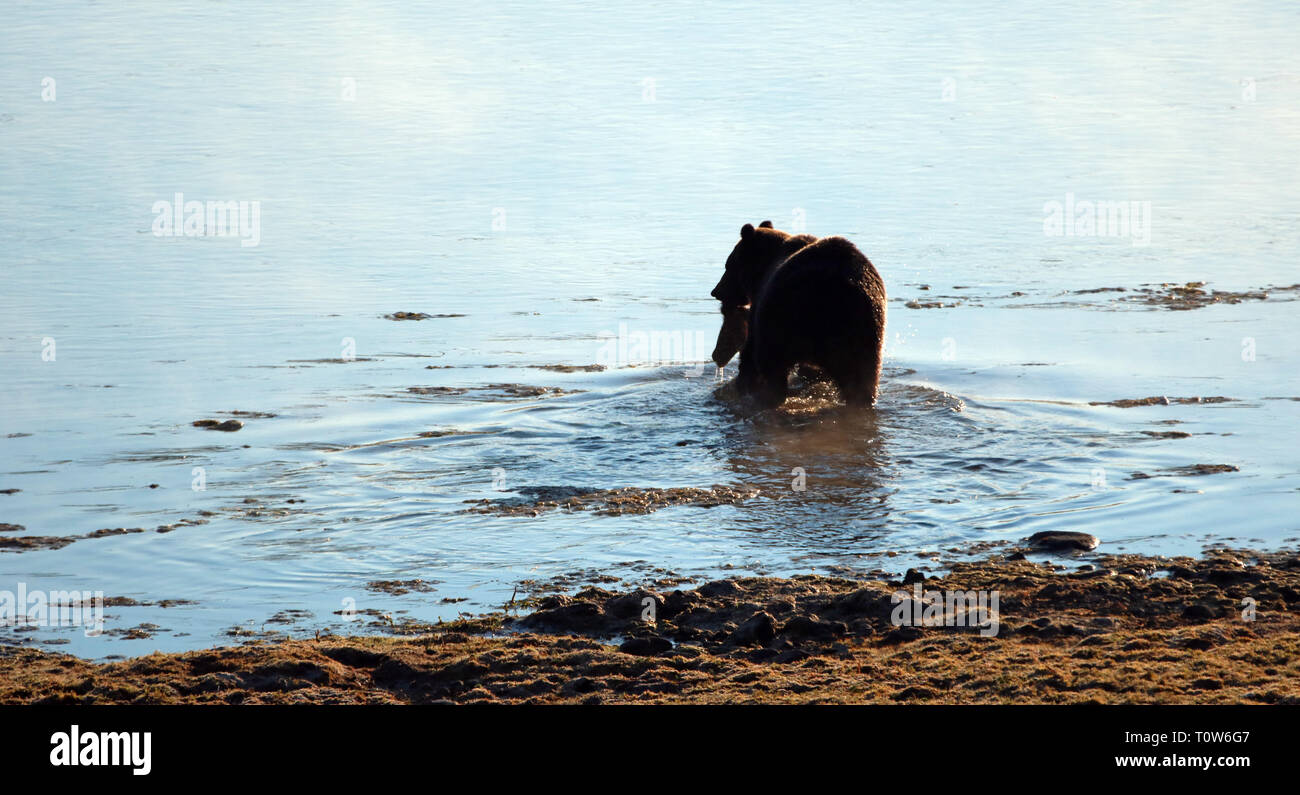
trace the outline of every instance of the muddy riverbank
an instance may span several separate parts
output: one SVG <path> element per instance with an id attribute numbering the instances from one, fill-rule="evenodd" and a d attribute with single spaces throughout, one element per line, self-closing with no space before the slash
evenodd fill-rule
<path id="1" fill-rule="evenodd" d="M 1035 562 L 1018 550 L 1001 550 L 982 562 L 956 563 L 939 578 L 914 569 L 898 581 L 809 576 L 717 580 L 689 590 L 645 589 L 615 593 L 595 586 L 530 599 L 529 612 L 499 613 L 433 627 L 423 635 L 395 638 L 322 635 L 308 640 L 249 641 L 245 645 L 99 664 L 28 648 L 0 649 L 0 703 L 747 703 L 1300 703 L 1300 557 L 1295 549 L 1273 552 L 1215 549 L 1198 558 L 1108 555 Z"/>

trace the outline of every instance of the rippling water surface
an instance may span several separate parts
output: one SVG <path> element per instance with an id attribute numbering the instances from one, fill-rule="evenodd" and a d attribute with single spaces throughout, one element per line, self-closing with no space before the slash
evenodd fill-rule
<path id="1" fill-rule="evenodd" d="M 1299 283 L 1300 11 L 1292 4 L 1096 4 L 1066 16 L 1032 3 L 889 12 L 851 3 L 783 16 L 731 3 L 591 10 L 576 6 L 323 3 L 267 7 L 179 3 L 17 4 L 0 33 L 0 373 L 0 490 L 3 539 L 144 528 L 52 549 L 0 550 L 0 589 L 88 589 L 152 604 L 108 608 L 107 635 L 89 639 L 77 628 L 0 629 L 0 642 L 47 643 L 95 657 L 232 643 L 241 631 L 357 631 L 336 612 L 347 607 L 427 621 L 500 607 L 522 582 L 583 571 L 622 578 L 902 570 L 926 554 L 1062 528 L 1096 533 L 1107 550 L 1191 553 L 1210 543 L 1277 545 L 1300 534 L 1298 291 L 1180 311 L 1135 300 L 1144 286 L 1205 281 L 1207 290 L 1250 291 Z M 875 412 L 853 413 L 815 395 L 754 417 L 722 397 L 707 358 L 720 318 L 708 294 L 744 221 L 851 237 L 879 267 L 891 296 L 884 391 Z M 505 515 L 466 512 L 478 500 L 506 500 L 535 491 L 717 486 L 759 490 L 744 503 L 611 516 L 592 511 Z M 153 206 L 181 192 L 187 200 L 259 201 L 260 239 L 155 236 Z M 1149 201 L 1150 238 L 1045 235 L 1046 202 Z M 619 335 L 679 334 L 681 354 L 642 363 L 617 356 Z M 1117 408 L 1089 403 L 1150 396 L 1227 396 L 1232 402 Z M 201 430 L 192 421 L 254 411 L 237 434 Z M 392 595 L 366 588 L 373 581 L 420 579 L 429 590 Z M 1175 471 L 1198 463 L 1237 469 L 1193 478 Z M 399 310 L 444 315 L 414 322 L 384 319 Z"/>

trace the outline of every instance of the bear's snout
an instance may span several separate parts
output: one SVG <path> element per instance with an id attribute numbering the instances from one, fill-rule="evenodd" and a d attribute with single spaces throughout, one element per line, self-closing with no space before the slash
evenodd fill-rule
<path id="1" fill-rule="evenodd" d="M 743 295 L 743 291 L 737 283 L 735 277 L 729 273 L 721 278 L 709 295 L 722 303 L 722 313 L 725 315 L 734 310 L 735 308 L 749 303 L 747 297 Z"/>

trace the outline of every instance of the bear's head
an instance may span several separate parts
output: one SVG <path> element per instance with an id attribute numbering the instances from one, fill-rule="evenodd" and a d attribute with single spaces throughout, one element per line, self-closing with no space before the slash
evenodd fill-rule
<path id="1" fill-rule="evenodd" d="M 764 279 L 779 260 L 783 246 L 789 237 L 787 233 L 774 229 L 771 220 L 761 222 L 757 228 L 748 223 L 742 227 L 739 240 L 726 261 L 724 274 L 710 294 L 722 303 L 721 310 L 725 317 L 737 308 L 751 304 Z"/>

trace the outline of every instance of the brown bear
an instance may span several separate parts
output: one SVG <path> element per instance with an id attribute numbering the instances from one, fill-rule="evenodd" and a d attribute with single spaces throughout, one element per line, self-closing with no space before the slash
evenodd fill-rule
<path id="1" fill-rule="evenodd" d="M 766 220 L 756 228 L 748 223 L 741 228 L 741 237 L 726 262 L 724 275 L 710 294 L 720 301 L 724 322 L 713 357 L 718 366 L 726 365 L 739 348 L 741 356 L 737 384 L 740 393 L 767 407 L 779 406 L 787 396 L 787 380 L 792 367 L 808 365 L 817 368 L 836 384 L 842 397 L 851 405 L 873 405 L 877 397 L 885 330 L 886 294 L 882 279 L 870 261 L 849 241 L 841 237 L 817 238 L 807 234 L 793 235 L 776 229 Z"/>

